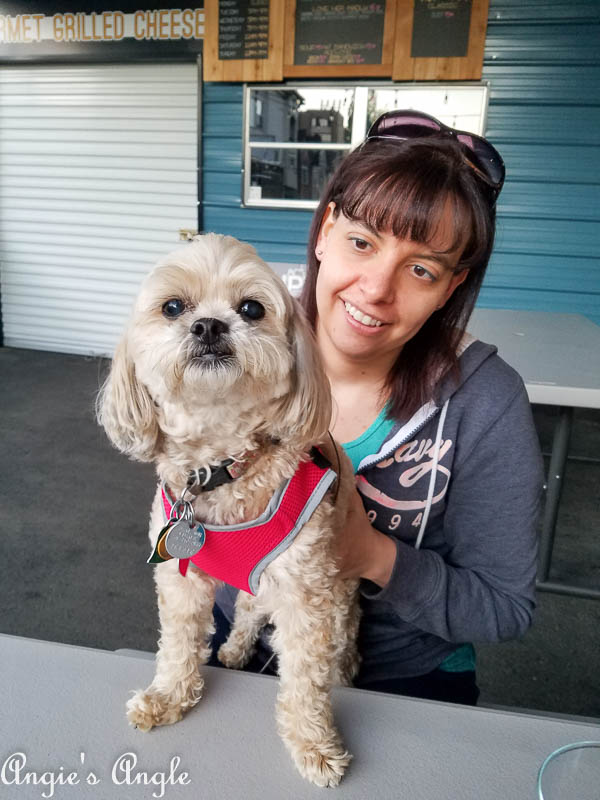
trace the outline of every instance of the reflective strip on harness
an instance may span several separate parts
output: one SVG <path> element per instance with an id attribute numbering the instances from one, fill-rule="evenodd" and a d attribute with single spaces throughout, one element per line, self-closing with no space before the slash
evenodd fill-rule
<path id="1" fill-rule="evenodd" d="M 273 560 L 287 549 L 303 526 L 310 518 L 337 476 L 330 467 L 311 461 L 301 463 L 293 477 L 282 485 L 273 496 L 264 512 L 257 518 L 238 526 L 205 526 L 206 540 L 200 551 L 189 559 L 180 559 L 179 564 L 180 573 L 185 576 L 190 561 L 202 571 L 229 584 L 252 594 L 257 594 L 261 573 Z M 163 509 L 168 520 L 172 503 L 164 483 L 162 489 Z"/>

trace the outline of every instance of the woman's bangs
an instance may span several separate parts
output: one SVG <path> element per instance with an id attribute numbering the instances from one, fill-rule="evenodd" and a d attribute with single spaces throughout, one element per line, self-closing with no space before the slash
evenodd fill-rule
<path id="1" fill-rule="evenodd" d="M 433 240 L 437 232 L 449 198 L 453 207 L 453 238 L 444 252 L 463 251 L 472 223 L 472 216 L 466 202 L 462 202 L 443 185 L 434 180 L 424 183 L 421 177 L 411 180 L 409 176 L 395 172 L 382 179 L 382 175 L 373 175 L 369 181 L 358 178 L 349 184 L 337 204 L 347 218 L 365 225 L 379 232 L 390 232 L 398 238 L 427 243 Z"/>

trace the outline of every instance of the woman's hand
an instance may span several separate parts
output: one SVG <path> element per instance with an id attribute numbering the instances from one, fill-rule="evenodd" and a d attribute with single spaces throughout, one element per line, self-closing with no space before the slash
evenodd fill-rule
<path id="1" fill-rule="evenodd" d="M 341 578 L 365 578 L 383 587 L 389 582 L 396 558 L 396 547 L 394 541 L 374 528 L 368 518 L 358 491 L 353 491 L 351 497 L 345 525 L 339 530 L 336 541 L 337 559 Z"/>

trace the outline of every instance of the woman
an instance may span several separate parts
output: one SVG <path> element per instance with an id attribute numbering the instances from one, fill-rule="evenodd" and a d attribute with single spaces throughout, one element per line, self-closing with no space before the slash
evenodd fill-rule
<path id="1" fill-rule="evenodd" d="M 338 548 L 342 575 L 362 578 L 361 670 L 355 684 L 364 688 L 472 704 L 478 699 L 473 642 L 492 642 L 521 637 L 532 621 L 536 564 L 536 525 L 543 481 L 539 447 L 524 386 L 518 375 L 499 358 L 494 347 L 471 339 L 464 332 L 493 249 L 496 203 L 505 174 L 502 159 L 485 139 L 455 132 L 420 112 L 396 111 L 379 117 L 362 146 L 346 157 L 330 181 L 314 217 L 309 240 L 307 275 L 301 301 L 313 326 L 332 389 L 334 408 L 331 429 L 354 463 L 358 491 Z"/>

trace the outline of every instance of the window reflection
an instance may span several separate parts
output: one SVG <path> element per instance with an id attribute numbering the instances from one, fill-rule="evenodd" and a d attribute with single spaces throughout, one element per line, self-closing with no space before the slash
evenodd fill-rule
<path id="1" fill-rule="evenodd" d="M 253 147 L 251 153 L 250 194 L 248 200 L 281 199 L 308 200 L 317 201 L 322 193 L 328 178 L 347 151 L 310 149 L 277 149 Z"/>
<path id="2" fill-rule="evenodd" d="M 378 85 L 358 84 L 331 84 L 311 85 L 300 83 L 270 86 L 249 86 L 245 88 L 246 113 L 244 145 L 243 202 L 247 205 L 288 208 L 306 208 L 315 207 L 329 177 L 345 154 L 360 144 L 370 126 L 382 113 L 396 109 L 417 109 L 430 114 L 449 126 L 482 134 L 485 123 L 488 90 L 486 84 L 406 84 L 382 83 Z"/>
<path id="3" fill-rule="evenodd" d="M 299 142 L 319 142 L 331 144 L 349 144 L 351 140 L 354 94 L 354 89 L 306 89 L 290 88 L 274 90 L 252 90 L 250 94 L 249 127 L 250 141 Z"/>

